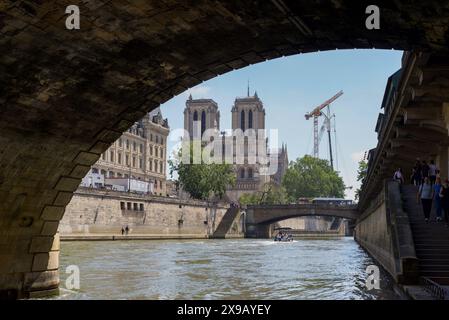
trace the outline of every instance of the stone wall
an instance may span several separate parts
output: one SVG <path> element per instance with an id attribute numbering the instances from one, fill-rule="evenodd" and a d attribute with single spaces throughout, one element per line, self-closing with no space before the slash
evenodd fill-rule
<path id="1" fill-rule="evenodd" d="M 354 233 L 355 239 L 384 269 L 388 271 L 393 278 L 399 283 L 407 284 L 416 282 L 418 272 L 416 255 L 415 255 L 413 239 L 407 214 L 403 211 L 402 206 L 401 195 L 398 183 L 392 182 L 386 182 L 382 191 L 364 212 L 358 220 Z"/>
<path id="2" fill-rule="evenodd" d="M 228 209 L 228 205 L 222 204 L 216 205 L 206 202 L 163 197 L 147 196 L 95 189 L 79 188 L 75 194 L 68 206 L 59 227 L 60 234 L 62 239 L 73 238 L 81 236 L 121 235 L 121 228 L 128 225 L 130 229 L 129 236 L 152 236 L 156 238 L 207 238 L 214 232 Z M 236 236 L 242 235 L 242 225 L 236 220 L 229 232 Z"/>

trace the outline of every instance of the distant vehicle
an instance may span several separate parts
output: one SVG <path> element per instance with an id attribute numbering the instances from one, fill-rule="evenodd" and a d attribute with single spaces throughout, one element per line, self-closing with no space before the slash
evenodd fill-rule
<path id="1" fill-rule="evenodd" d="M 320 204 L 339 205 L 350 205 L 354 204 L 353 200 L 346 199 L 342 198 L 315 198 L 310 201 L 314 204 Z"/>

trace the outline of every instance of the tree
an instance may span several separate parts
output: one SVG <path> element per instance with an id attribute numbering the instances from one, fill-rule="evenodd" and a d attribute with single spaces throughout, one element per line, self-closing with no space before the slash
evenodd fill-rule
<path id="1" fill-rule="evenodd" d="M 318 159 L 308 155 L 307 155 L 302 158 L 299 158 L 291 162 L 282 180 L 282 184 L 286 190 L 288 195 L 292 200 L 296 200 L 301 197 L 311 198 L 316 197 L 334 197 L 343 198 L 344 196 L 345 186 L 342 178 L 330 166 L 327 160 Z"/>
<path id="2" fill-rule="evenodd" d="M 286 191 L 284 187 L 276 185 L 272 183 L 268 183 L 264 185 L 262 190 L 255 193 L 250 193 L 244 194 L 239 198 L 239 202 L 244 205 L 272 204 L 283 204 L 288 203 L 288 196 Z"/>
<path id="3" fill-rule="evenodd" d="M 357 179 L 358 182 L 362 182 L 364 178 L 365 178 L 367 174 L 368 164 L 365 160 L 360 160 L 358 164 Z M 358 200 L 361 190 L 359 187 L 355 192 L 355 200 Z"/>
<path id="4" fill-rule="evenodd" d="M 177 157 L 169 160 L 170 173 L 172 177 L 175 170 L 178 175 L 177 185 L 190 194 L 192 198 L 203 200 L 212 199 L 210 198 L 217 197 L 222 198 L 226 191 L 227 187 L 235 184 L 235 174 L 231 165 L 229 164 L 213 163 L 207 164 L 202 161 L 197 164 L 193 164 L 193 152 L 191 147 L 190 154 L 190 163 L 184 163 L 180 160 L 181 158 L 182 150 L 180 150 Z"/>

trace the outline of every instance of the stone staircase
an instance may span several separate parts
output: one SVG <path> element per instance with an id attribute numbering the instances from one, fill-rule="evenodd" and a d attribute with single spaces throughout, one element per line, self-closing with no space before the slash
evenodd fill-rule
<path id="1" fill-rule="evenodd" d="M 401 191 L 404 211 L 408 213 L 414 240 L 416 255 L 419 261 L 419 268 L 420 276 L 429 278 L 442 285 L 449 285 L 449 228 L 446 227 L 444 222 L 437 223 L 434 207 L 432 210 L 429 224 L 425 222 L 421 203 L 417 203 L 416 199 L 417 187 L 413 185 L 401 185 Z"/>
<path id="2" fill-rule="evenodd" d="M 226 212 L 223 217 L 215 231 L 211 237 L 212 238 L 216 238 L 220 239 L 221 238 L 225 238 L 227 233 L 228 233 L 231 228 L 234 221 L 240 211 L 239 207 L 230 207 Z"/>

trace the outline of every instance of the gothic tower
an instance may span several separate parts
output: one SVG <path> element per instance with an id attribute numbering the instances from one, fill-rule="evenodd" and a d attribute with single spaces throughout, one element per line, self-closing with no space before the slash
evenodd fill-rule
<path id="1" fill-rule="evenodd" d="M 184 129 L 189 135 L 189 139 L 197 138 L 201 138 L 202 134 L 209 129 L 215 129 L 219 132 L 220 115 L 217 104 L 214 100 L 210 99 L 193 99 L 191 94 L 186 102 L 186 107 L 184 111 Z"/>

